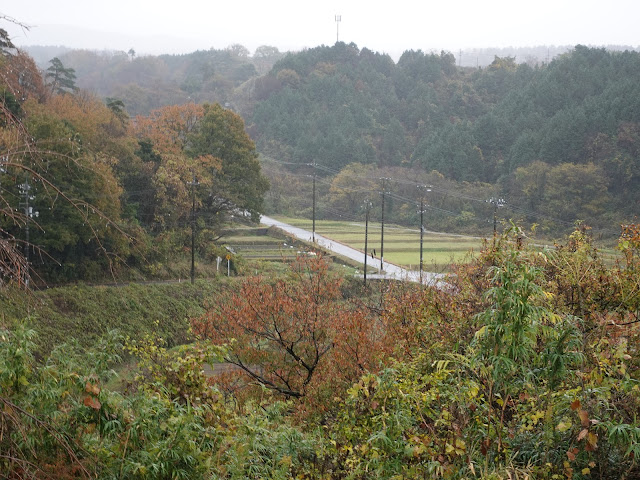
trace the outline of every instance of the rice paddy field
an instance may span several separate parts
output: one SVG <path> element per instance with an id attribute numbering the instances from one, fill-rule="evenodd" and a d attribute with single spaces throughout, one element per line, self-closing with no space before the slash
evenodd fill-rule
<path id="1" fill-rule="evenodd" d="M 463 261 L 475 251 L 479 250 L 482 244 L 482 238 L 432 232 L 426 231 L 423 236 L 423 266 L 426 271 L 446 271 L 450 263 Z M 411 269 L 418 269 L 420 257 L 420 230 L 385 224 L 384 229 L 384 260 Z M 316 233 L 330 239 L 347 245 L 360 250 L 364 250 L 365 238 L 365 224 L 356 222 L 323 220 L 316 222 Z M 381 223 L 370 222 L 368 226 L 368 234 L 367 249 L 369 253 L 374 253 L 379 257 L 381 253 Z M 312 220 L 304 219 L 282 217 L 275 217 L 281 221 L 311 231 L 312 227 Z"/>
<path id="2" fill-rule="evenodd" d="M 300 252 L 299 246 L 293 245 L 282 238 L 270 235 L 266 228 L 246 228 L 237 230 L 231 235 L 225 236 L 224 241 L 231 253 L 242 255 L 245 259 L 270 260 L 277 261 L 294 259 Z"/>
<path id="3" fill-rule="evenodd" d="M 292 242 L 283 235 L 275 235 L 266 227 L 245 227 L 237 230 L 224 238 L 226 244 L 231 250 L 249 260 L 285 262 L 293 260 L 300 252 L 308 249 L 308 243 L 300 241 Z M 463 262 L 479 251 L 482 246 L 483 238 L 426 231 L 423 236 L 423 270 L 434 272 L 447 272 L 452 262 Z M 414 270 L 419 269 L 420 249 L 420 234 L 418 229 L 385 224 L 384 235 L 384 260 Z M 318 220 L 315 225 L 317 234 L 359 250 L 364 250 L 365 236 L 365 222 Z M 381 223 L 369 222 L 367 248 L 369 253 L 375 253 L 378 260 L 381 253 Z M 312 231 L 312 220 L 277 216 L 278 220 L 303 229 Z M 619 252 L 611 248 L 602 248 L 601 252 L 607 264 L 612 264 L 621 257 Z"/>

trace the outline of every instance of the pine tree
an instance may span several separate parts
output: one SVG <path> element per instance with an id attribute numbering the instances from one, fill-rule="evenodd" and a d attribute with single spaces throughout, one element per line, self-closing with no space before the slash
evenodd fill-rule
<path id="1" fill-rule="evenodd" d="M 53 91 L 59 94 L 72 93 L 78 90 L 75 84 L 76 77 L 74 68 L 66 68 L 59 59 L 56 57 L 50 61 L 51 65 L 47 70 L 45 78 L 50 80 L 49 86 L 50 85 Z"/>

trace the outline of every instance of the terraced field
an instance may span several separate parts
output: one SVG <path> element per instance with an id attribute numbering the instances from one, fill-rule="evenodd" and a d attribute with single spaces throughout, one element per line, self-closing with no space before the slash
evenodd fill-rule
<path id="1" fill-rule="evenodd" d="M 247 259 L 255 259 L 275 261 L 286 261 L 294 259 L 300 252 L 300 245 L 293 245 L 285 239 L 278 236 L 273 236 L 266 227 L 248 228 L 250 227 L 236 230 L 230 235 L 224 237 L 225 244 L 231 253 L 236 253 Z"/>

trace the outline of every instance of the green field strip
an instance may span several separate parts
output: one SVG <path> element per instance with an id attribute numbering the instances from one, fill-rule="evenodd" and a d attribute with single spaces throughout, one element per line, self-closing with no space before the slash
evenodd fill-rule
<path id="1" fill-rule="evenodd" d="M 426 233 L 423 237 L 423 264 L 425 269 L 430 268 L 440 270 L 447 269 L 451 262 L 464 260 L 472 250 L 480 250 L 483 241 L 479 238 L 445 234 Z M 384 238 L 384 261 L 414 269 L 418 268 L 419 262 L 420 242 L 419 229 L 390 225 L 385 225 Z M 321 220 L 316 222 L 316 233 L 332 240 L 352 247 L 360 251 L 364 251 L 365 223 L 350 221 L 346 222 Z M 381 223 L 369 223 L 367 249 L 369 254 L 375 250 L 377 255 L 375 259 L 368 257 L 374 266 L 380 259 Z M 278 220 L 300 228 L 312 230 L 312 220 L 278 217 Z"/>
<path id="2" fill-rule="evenodd" d="M 239 252 L 254 251 L 284 251 L 288 252 L 293 251 L 287 248 L 276 248 L 272 245 L 229 245 L 230 248 L 234 250 Z M 297 251 L 299 250 L 294 250 Z"/>
<path id="3" fill-rule="evenodd" d="M 226 236 L 222 237 L 223 241 L 227 243 L 240 242 L 250 240 L 260 240 L 266 243 L 273 243 L 282 242 L 282 240 L 275 237 L 264 234 L 248 234 Z"/>

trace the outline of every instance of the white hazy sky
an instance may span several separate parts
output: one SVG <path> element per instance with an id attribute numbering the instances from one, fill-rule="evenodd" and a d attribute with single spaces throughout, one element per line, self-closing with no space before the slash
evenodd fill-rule
<path id="1" fill-rule="evenodd" d="M 17 45 L 63 45 L 75 48 L 126 50 L 133 47 L 138 54 L 183 53 L 212 48 L 220 49 L 238 42 L 253 52 L 260 45 L 276 46 L 282 51 L 333 44 L 336 40 L 335 14 L 340 14 L 339 40 L 397 57 L 406 49 L 455 50 L 474 47 L 512 47 L 547 45 L 640 45 L 640 0 L 539 0 L 528 2 L 513 0 L 443 0 L 439 1 L 401 0 L 383 2 L 378 0 L 320 0 L 316 1 L 290 0 L 100 0 L 33 0 L 7 1 L 0 13 L 30 25 L 28 33 L 1 20 L 0 26 L 8 31 Z"/>

